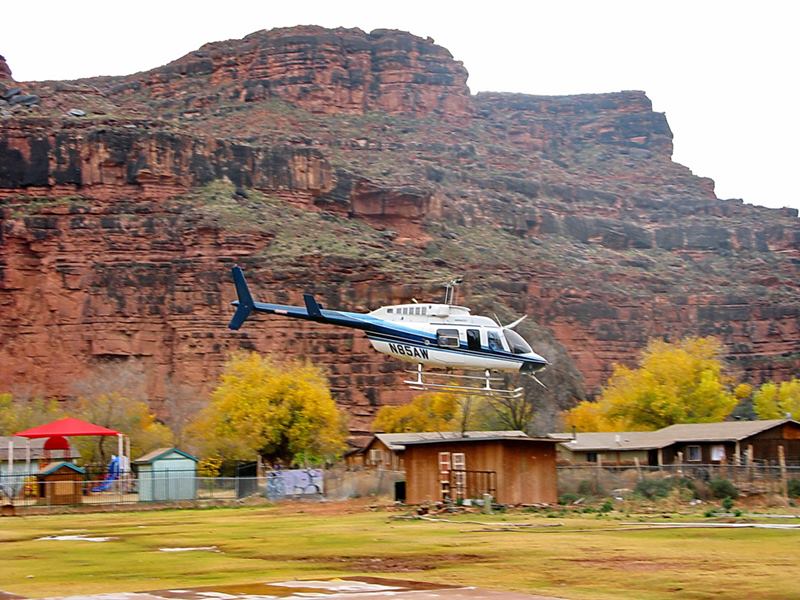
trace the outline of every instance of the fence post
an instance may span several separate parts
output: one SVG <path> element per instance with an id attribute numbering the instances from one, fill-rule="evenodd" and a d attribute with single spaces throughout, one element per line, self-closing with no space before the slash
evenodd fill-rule
<path id="1" fill-rule="evenodd" d="M 677 451 L 675 461 L 677 465 L 677 469 L 676 471 L 678 475 L 683 475 L 683 471 L 682 467 L 683 463 L 683 452 L 681 451 Z"/>
<path id="2" fill-rule="evenodd" d="M 594 490 L 593 490 L 595 494 L 599 494 L 600 487 L 599 482 L 600 475 L 602 470 L 603 462 L 601 453 L 597 453 L 597 464 L 595 470 L 595 481 Z"/>
<path id="3" fill-rule="evenodd" d="M 634 456 L 634 460 L 635 466 L 637 473 L 639 481 L 640 480 L 642 479 L 642 474 L 641 470 L 640 463 L 638 456 Z"/>
<path id="4" fill-rule="evenodd" d="M 783 445 L 778 445 L 778 456 L 780 471 L 780 475 L 782 494 L 787 501 L 787 503 L 789 498 L 788 493 L 788 486 L 786 469 L 785 454 Z"/>

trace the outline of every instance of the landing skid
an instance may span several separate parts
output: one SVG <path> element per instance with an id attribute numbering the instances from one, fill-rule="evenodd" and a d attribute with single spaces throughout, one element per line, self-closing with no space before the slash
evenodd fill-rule
<path id="1" fill-rule="evenodd" d="M 416 379 L 403 381 L 413 389 L 466 393 L 485 396 L 499 396 L 507 398 L 518 398 L 523 396 L 523 388 L 519 387 L 511 389 L 494 388 L 491 383 L 502 382 L 503 378 L 492 377 L 489 370 L 485 371 L 483 376 L 475 375 L 458 375 L 446 373 L 424 372 L 421 364 L 417 364 L 417 371 L 406 371 L 407 373 L 416 374 Z M 435 383 L 435 377 L 455 380 L 455 383 Z M 483 386 L 468 385 L 477 381 L 483 381 Z M 425 378 L 434 378 L 434 381 L 426 381 Z M 462 380 L 465 385 L 459 385 Z"/>

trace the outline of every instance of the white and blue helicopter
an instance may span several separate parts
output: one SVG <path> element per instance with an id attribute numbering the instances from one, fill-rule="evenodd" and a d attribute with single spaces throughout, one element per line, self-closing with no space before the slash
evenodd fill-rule
<path id="1" fill-rule="evenodd" d="M 491 385 L 503 379 L 491 376 L 492 371 L 529 374 L 541 384 L 534 374 L 547 366 L 549 361 L 533 351 L 525 339 L 513 330 L 525 317 L 505 326 L 488 317 L 471 315 L 469 308 L 454 305 L 455 286 L 461 280 L 453 280 L 446 285 L 445 303 L 416 303 L 384 306 L 365 314 L 323 309 L 311 294 L 304 294 L 304 307 L 254 302 L 241 268 L 235 265 L 231 271 L 239 300 L 231 302 L 237 309 L 229 324 L 229 329 L 238 330 L 253 311 L 363 330 L 375 350 L 416 365 L 415 378 L 403 381 L 414 389 L 447 391 L 517 397 L 522 394 L 522 388 L 504 389 Z M 424 371 L 425 366 L 436 368 L 482 371 L 483 375 L 459 375 Z"/>

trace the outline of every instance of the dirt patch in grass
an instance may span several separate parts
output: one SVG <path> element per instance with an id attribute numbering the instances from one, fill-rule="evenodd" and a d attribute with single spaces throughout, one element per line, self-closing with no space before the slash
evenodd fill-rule
<path id="1" fill-rule="evenodd" d="M 317 557 L 302 559 L 304 562 L 309 561 L 316 563 L 337 564 L 348 570 L 364 573 L 391 573 L 428 571 L 455 565 L 474 564 L 480 562 L 487 563 L 487 557 L 476 554 L 469 554 L 458 553 L 452 554 L 385 556 L 354 557 L 350 556 L 322 557 Z"/>
<path id="2" fill-rule="evenodd" d="M 408 510 L 407 507 L 397 508 L 390 504 L 383 503 L 373 498 L 359 498 L 327 502 L 310 501 L 280 502 L 270 509 L 272 513 L 280 516 L 301 514 L 314 515 L 336 515 L 355 514 L 368 512 Z"/>
<path id="3" fill-rule="evenodd" d="M 635 572 L 652 572 L 673 569 L 682 569 L 691 565 L 688 563 L 673 561 L 669 562 L 665 561 L 654 561 L 623 557 L 604 557 L 606 558 L 588 559 L 560 559 L 584 567 L 589 567 L 612 568 L 620 570 Z"/>

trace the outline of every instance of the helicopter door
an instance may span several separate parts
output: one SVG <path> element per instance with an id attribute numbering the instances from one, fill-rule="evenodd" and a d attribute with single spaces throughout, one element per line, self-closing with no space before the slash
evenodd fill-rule
<path id="1" fill-rule="evenodd" d="M 487 337 L 489 349 L 493 351 L 505 351 L 502 340 L 499 333 L 493 330 L 489 330 L 487 333 Z"/>
<path id="2" fill-rule="evenodd" d="M 469 350 L 481 350 L 480 331 L 476 329 L 467 329 L 467 342 Z"/>

